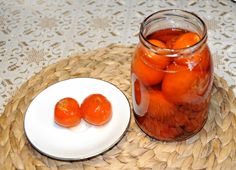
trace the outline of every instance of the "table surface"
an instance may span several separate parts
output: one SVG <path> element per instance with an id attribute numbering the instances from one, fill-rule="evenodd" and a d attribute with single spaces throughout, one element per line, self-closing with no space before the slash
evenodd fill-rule
<path id="1" fill-rule="evenodd" d="M 191 11 L 197 14 L 206 22 L 208 29 L 208 41 L 213 57 L 215 70 L 216 74 L 222 76 L 227 80 L 229 85 L 233 87 L 236 95 L 236 3 L 229 0 L 160 0 L 156 1 L 148 0 L 105 0 L 101 1 L 91 0 L 16 0 L 11 1 L 0 0 L 0 100 L 0 114 L 2 113 L 6 104 L 24 82 L 28 80 L 31 76 L 36 74 L 43 68 L 75 53 L 79 53 L 106 46 L 112 43 L 128 45 L 137 43 L 139 28 L 141 21 L 153 12 L 164 9 L 176 8 Z"/>

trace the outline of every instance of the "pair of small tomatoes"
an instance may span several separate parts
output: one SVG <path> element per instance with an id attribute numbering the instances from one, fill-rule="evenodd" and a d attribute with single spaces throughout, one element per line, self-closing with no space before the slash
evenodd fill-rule
<path id="1" fill-rule="evenodd" d="M 79 103 L 74 99 L 69 97 L 67 97 L 62 99 L 56 103 L 54 111 L 54 119 L 56 123 L 64 127 L 71 127 L 75 126 L 80 123 L 80 122 L 82 118 L 89 123 L 95 125 L 100 126 L 98 125 L 103 125 L 108 122 L 111 118 L 112 112 L 112 108 L 111 104 L 108 99 L 104 96 L 100 94 L 92 94 L 85 98 L 80 107 Z"/>

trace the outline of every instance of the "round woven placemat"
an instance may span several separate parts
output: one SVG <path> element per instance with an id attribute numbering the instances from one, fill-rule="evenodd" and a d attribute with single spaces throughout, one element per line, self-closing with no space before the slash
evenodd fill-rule
<path id="1" fill-rule="evenodd" d="M 208 121 L 202 130 L 196 135 L 186 141 L 180 142 L 165 143 L 156 141 L 151 139 L 140 130 L 135 123 L 132 117 L 129 129 L 126 134 L 120 142 L 110 150 L 103 154 L 87 160 L 70 162 L 54 160 L 43 155 L 38 152 L 29 144 L 24 133 L 23 124 L 25 111 L 35 96 L 50 85 L 62 80 L 77 77 L 94 77 L 108 81 L 118 86 L 125 94 L 131 103 L 130 68 L 130 63 L 134 49 L 134 47 L 128 47 L 113 45 L 76 56 L 71 56 L 65 59 L 47 67 L 24 83 L 7 105 L 3 114 L 0 118 L 0 169 L 8 170 L 15 169 L 27 169 L 31 170 L 38 169 L 130 169 L 211 169 L 223 169 L 228 170 L 236 167 L 236 101 L 232 89 L 228 87 L 224 79 L 215 76 Z"/>

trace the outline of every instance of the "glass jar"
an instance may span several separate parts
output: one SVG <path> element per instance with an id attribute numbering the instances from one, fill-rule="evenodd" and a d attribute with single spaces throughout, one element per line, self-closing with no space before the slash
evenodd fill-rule
<path id="1" fill-rule="evenodd" d="M 193 13 L 181 10 L 172 9 L 170 10 L 163 10 L 155 13 L 147 17 L 141 24 L 139 36 L 140 41 L 137 45 L 131 66 L 132 92 L 132 100 L 135 119 L 140 128 L 148 135 L 158 140 L 167 141 L 174 141 L 183 140 L 192 136 L 200 131 L 206 122 L 208 114 L 208 108 L 213 80 L 213 65 L 211 55 L 207 43 L 207 31 L 205 23 L 197 15 Z"/>

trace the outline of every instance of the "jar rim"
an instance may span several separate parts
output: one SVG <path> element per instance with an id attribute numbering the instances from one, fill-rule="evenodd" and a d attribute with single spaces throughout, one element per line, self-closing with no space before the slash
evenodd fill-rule
<path id="1" fill-rule="evenodd" d="M 205 23 L 198 15 L 193 12 L 188 11 L 180 9 L 166 9 L 164 10 L 160 10 L 151 14 L 145 18 L 141 24 L 140 28 L 139 37 L 141 41 L 141 42 L 145 42 L 143 44 L 150 50 L 155 53 L 160 52 L 163 54 L 167 54 L 167 56 L 171 57 L 175 57 L 182 53 L 189 53 L 189 52 L 199 48 L 199 47 L 207 41 L 207 27 Z M 184 13 L 196 18 L 198 20 L 199 20 L 203 27 L 203 34 L 198 42 L 188 47 L 179 49 L 175 49 L 163 48 L 157 46 L 149 42 L 147 38 L 145 37 L 143 33 L 145 25 L 150 18 L 155 15 L 167 12 L 173 12 L 173 11 L 181 13 Z"/>

